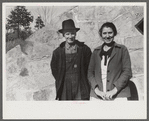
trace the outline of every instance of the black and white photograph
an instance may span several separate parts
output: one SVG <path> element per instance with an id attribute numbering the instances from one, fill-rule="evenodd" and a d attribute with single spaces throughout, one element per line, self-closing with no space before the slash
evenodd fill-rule
<path id="1" fill-rule="evenodd" d="M 2 5 L 2 28 L 3 40 L 2 38 L 3 66 L 3 118 L 6 119 L 146 119 L 147 117 L 147 71 L 147 35 L 147 27 L 146 23 L 147 17 L 147 4 L 144 2 L 120 2 L 116 3 L 112 2 L 61 2 L 22 2 L 18 3 L 4 2 Z"/>

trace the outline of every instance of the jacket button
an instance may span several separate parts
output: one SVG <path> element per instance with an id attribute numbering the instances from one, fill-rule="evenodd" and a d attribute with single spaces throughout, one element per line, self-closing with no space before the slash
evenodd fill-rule
<path id="1" fill-rule="evenodd" d="M 111 91 L 109 89 L 106 91 Z"/>
<path id="2" fill-rule="evenodd" d="M 107 70 L 107 72 L 110 72 L 110 70 Z"/>
<path id="3" fill-rule="evenodd" d="M 109 82 L 109 80 L 106 81 Z"/>
<path id="4" fill-rule="evenodd" d="M 77 68 L 77 64 L 76 65 L 75 63 L 74 68 Z"/>

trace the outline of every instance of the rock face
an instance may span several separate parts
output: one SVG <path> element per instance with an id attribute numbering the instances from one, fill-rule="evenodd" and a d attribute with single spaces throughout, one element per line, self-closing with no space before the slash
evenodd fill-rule
<path id="1" fill-rule="evenodd" d="M 47 38 L 45 39 L 39 38 L 38 36 L 34 37 L 33 36 L 20 45 L 17 46 L 8 52 L 7 55 L 6 60 L 7 60 L 6 64 L 7 68 L 7 100 L 51 100 L 55 99 L 55 87 L 54 83 L 55 81 L 51 73 L 50 67 L 51 55 L 53 50 L 56 46 L 56 42 L 55 38 L 54 34 L 51 35 L 51 31 L 56 33 L 54 30 L 46 31 L 48 29 L 46 27 L 44 31 L 43 29 L 44 33 L 41 33 L 42 30 L 34 34 L 40 35 L 38 34 L 40 33 Z M 55 41 L 55 45 L 54 46 L 51 44 L 53 39 Z M 47 41 L 49 37 L 51 37 L 51 40 L 51 41 Z M 46 33 L 47 35 L 44 34 Z"/>
<path id="2" fill-rule="evenodd" d="M 52 21 L 52 26 L 51 24 L 37 31 L 32 35 L 25 41 L 19 45 L 7 52 L 6 57 L 6 98 L 8 101 L 13 100 L 31 101 L 32 100 L 36 101 L 47 100 L 54 100 L 56 95 L 55 92 L 55 81 L 51 73 L 50 65 L 51 57 L 53 51 L 63 40 L 62 35 L 57 32 L 61 28 L 61 24 L 63 20 L 71 18 L 75 21 L 76 27 L 79 27 L 80 29 L 77 34 L 77 39 L 86 43 L 91 49 L 93 51 L 95 47 L 96 47 L 102 44 L 102 41 L 98 33 L 99 29 L 104 22 L 109 21 L 113 22 L 117 28 L 118 34 L 115 38 L 116 43 L 124 44 L 128 49 L 131 57 L 133 76 L 131 80 L 135 83 L 139 96 L 139 100 L 143 100 L 144 98 L 144 39 L 143 35 L 135 28 L 135 24 L 144 17 L 143 14 L 143 7 L 139 6 L 89 6 L 78 6 L 76 7 L 72 7 L 72 9 L 65 11 L 61 14 L 60 7 L 58 7 L 56 17 Z"/>

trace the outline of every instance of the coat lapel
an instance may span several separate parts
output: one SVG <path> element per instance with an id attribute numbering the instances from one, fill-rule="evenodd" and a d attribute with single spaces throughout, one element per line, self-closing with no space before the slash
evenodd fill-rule
<path id="1" fill-rule="evenodd" d="M 116 52 L 116 51 L 114 46 L 112 53 L 111 54 L 110 60 L 115 56 Z"/>
<path id="2" fill-rule="evenodd" d="M 82 55 L 81 57 L 82 53 L 82 48 L 80 47 L 77 48 L 78 57 L 77 61 L 78 67 L 78 72 L 81 68 L 81 66 L 79 66 L 83 63 L 81 63 L 81 59 L 83 59 Z M 82 62 L 83 62 L 83 61 L 82 60 Z M 79 72 L 79 74 L 80 74 L 80 73 Z M 79 76 L 80 78 L 80 75 Z"/>

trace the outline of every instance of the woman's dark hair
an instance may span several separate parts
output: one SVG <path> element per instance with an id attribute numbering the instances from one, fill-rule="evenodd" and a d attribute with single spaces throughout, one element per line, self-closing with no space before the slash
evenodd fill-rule
<path id="1" fill-rule="evenodd" d="M 99 30 L 99 33 L 102 38 L 102 31 L 104 27 L 109 27 L 113 30 L 114 34 L 115 37 L 117 34 L 117 30 L 115 26 L 112 22 L 107 22 L 103 24 Z"/>

